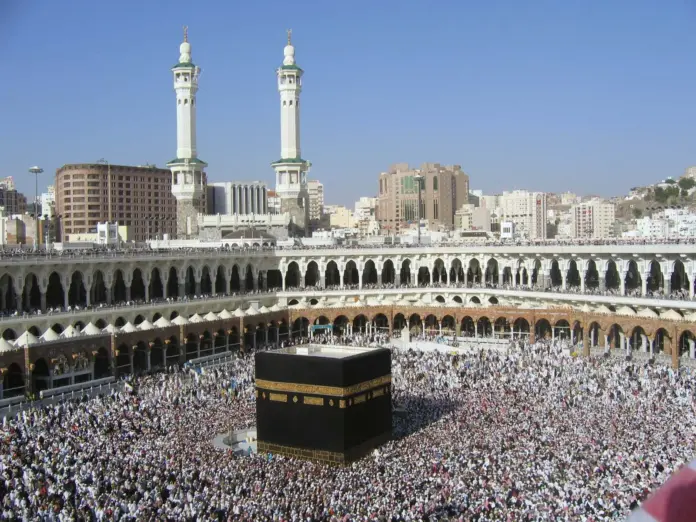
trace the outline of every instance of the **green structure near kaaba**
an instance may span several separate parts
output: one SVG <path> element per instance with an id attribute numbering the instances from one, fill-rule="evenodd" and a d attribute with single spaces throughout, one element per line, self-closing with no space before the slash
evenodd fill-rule
<path id="1" fill-rule="evenodd" d="M 320 345 L 300 345 L 276 351 L 260 352 L 255 355 L 256 401 L 257 409 L 257 443 L 258 451 L 341 465 L 357 460 L 391 438 L 392 424 L 391 389 L 391 352 L 382 348 L 360 348 Z"/>

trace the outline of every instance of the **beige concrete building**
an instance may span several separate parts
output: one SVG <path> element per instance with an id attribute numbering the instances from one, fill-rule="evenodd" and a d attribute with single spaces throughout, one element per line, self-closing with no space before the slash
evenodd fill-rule
<path id="1" fill-rule="evenodd" d="M 377 211 L 377 220 L 383 233 L 396 234 L 417 223 L 419 217 L 427 223 L 427 227 L 431 229 L 443 228 L 449 230 L 453 229 L 455 212 L 462 205 L 468 203 L 469 185 L 469 177 L 461 169 L 460 165 L 442 166 L 437 163 L 425 163 L 418 169 L 412 169 L 405 163 L 392 165 L 389 171 L 380 174 Z M 421 194 L 421 208 L 419 213 L 418 204 L 418 183 L 414 176 L 423 175 Z"/>
<path id="2" fill-rule="evenodd" d="M 547 215 L 546 194 L 541 192 L 531 192 L 523 190 L 517 190 L 504 193 L 498 196 L 498 207 L 501 221 L 512 221 L 515 225 L 515 234 L 517 238 L 538 239 L 546 239 L 547 235 L 546 225 L 547 221 Z"/>
<path id="3" fill-rule="evenodd" d="M 317 180 L 308 180 L 307 185 L 309 204 L 309 218 L 311 222 L 319 222 L 321 219 L 324 207 L 324 185 Z"/>
<path id="4" fill-rule="evenodd" d="M 455 214 L 455 220 L 454 225 L 455 229 L 465 231 L 476 231 L 491 232 L 491 211 L 484 207 L 477 207 L 472 204 L 464 204 Z"/>
<path id="5" fill-rule="evenodd" d="M 354 225 L 354 221 L 353 212 L 347 207 L 339 205 L 326 205 L 325 210 L 329 217 L 329 223 L 331 228 L 352 228 Z"/>
<path id="6" fill-rule="evenodd" d="M 603 238 L 612 237 L 614 232 L 615 212 L 615 206 L 613 203 L 604 201 L 598 199 L 587 202 L 580 203 L 573 206 L 570 211 L 571 217 L 571 229 L 572 237 L 577 238 Z"/>
<path id="7" fill-rule="evenodd" d="M 170 170 L 147 166 L 127 166 L 100 164 L 72 164 L 63 166 L 56 171 L 55 185 L 55 207 L 62 224 L 62 234 L 67 237 L 77 234 L 96 233 L 97 224 L 101 222 L 117 222 L 121 225 L 129 226 L 134 240 L 141 241 L 165 234 L 176 235 L 176 200 L 172 194 L 172 174 Z M 206 207 L 205 196 L 200 203 L 199 212 L 203 213 Z"/>
<path id="8" fill-rule="evenodd" d="M 24 214 L 27 210 L 27 199 L 24 195 L 13 188 L 9 188 L 6 186 L 0 185 L 0 207 L 4 207 L 5 215 L 10 216 Z"/>

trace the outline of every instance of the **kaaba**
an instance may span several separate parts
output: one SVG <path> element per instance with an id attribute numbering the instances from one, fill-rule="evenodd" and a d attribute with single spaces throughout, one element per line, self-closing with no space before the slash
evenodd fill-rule
<path id="1" fill-rule="evenodd" d="M 299 345 L 275 351 L 259 352 L 255 354 L 255 374 L 258 451 L 341 465 L 355 461 L 391 438 L 392 426 L 391 387 L 391 352 L 383 348 L 364 348 L 322 345 Z"/>

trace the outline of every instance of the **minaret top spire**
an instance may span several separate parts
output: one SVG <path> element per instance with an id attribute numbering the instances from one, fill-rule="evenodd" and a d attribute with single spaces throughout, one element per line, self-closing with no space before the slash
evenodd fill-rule
<path id="1" fill-rule="evenodd" d="M 294 57 L 295 51 L 294 47 L 291 42 L 292 29 L 287 29 L 287 44 L 284 49 L 284 55 L 283 66 L 291 66 L 295 65 L 295 59 Z"/>
<path id="2" fill-rule="evenodd" d="M 183 26 L 184 35 L 183 42 L 180 46 L 180 53 L 179 64 L 191 64 L 191 46 L 188 40 L 188 26 Z"/>

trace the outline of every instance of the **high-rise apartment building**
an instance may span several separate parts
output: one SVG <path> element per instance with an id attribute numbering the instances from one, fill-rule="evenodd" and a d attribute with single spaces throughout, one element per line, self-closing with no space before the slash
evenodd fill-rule
<path id="1" fill-rule="evenodd" d="M 243 182 L 216 182 L 207 184 L 207 214 L 234 215 L 263 214 L 268 214 L 267 188 L 265 183 L 257 181 L 245 183 Z"/>
<path id="2" fill-rule="evenodd" d="M 176 200 L 172 192 L 172 172 L 167 169 L 161 169 L 151 166 L 126 166 L 102 164 L 72 164 L 63 166 L 56 171 L 55 184 L 55 210 L 61 221 L 63 235 L 95 233 L 98 222 L 117 222 L 121 225 L 129 226 L 131 237 L 136 241 L 142 241 L 164 234 L 174 235 L 176 231 Z M 203 212 L 205 208 L 205 196 L 199 204 L 199 212 Z"/>
<path id="3" fill-rule="evenodd" d="M 50 219 L 54 218 L 55 204 L 55 190 L 53 185 L 49 185 L 47 188 L 47 192 L 41 194 L 40 197 L 41 213 L 42 217 Z"/>
<path id="4" fill-rule="evenodd" d="M 546 224 L 546 216 L 547 212 L 546 203 L 546 194 L 541 192 L 532 192 L 521 190 L 517 190 L 509 192 L 503 192 L 503 194 L 498 196 L 497 204 L 501 215 L 501 221 L 509 221 L 514 223 L 515 235 L 517 237 L 529 239 L 546 239 L 547 235 Z"/>
<path id="5" fill-rule="evenodd" d="M 313 222 L 317 222 L 321 220 L 324 206 L 324 185 L 317 180 L 307 180 L 307 187 L 309 203 L 309 219 Z"/>
<path id="6" fill-rule="evenodd" d="M 442 166 L 437 163 L 425 163 L 418 169 L 412 169 L 405 163 L 392 165 L 389 171 L 379 175 L 377 217 L 381 230 L 388 234 L 396 234 L 418 222 L 419 218 L 426 222 L 429 228 L 443 228 L 449 230 L 453 228 L 455 211 L 468 202 L 469 186 L 469 177 L 461 169 L 460 165 Z M 418 179 L 421 175 L 421 207 L 419 212 L 418 203 L 419 194 Z"/>
<path id="7" fill-rule="evenodd" d="M 0 185 L 0 207 L 4 207 L 4 212 L 6 216 L 20 215 L 25 213 L 27 210 L 27 199 L 24 195 L 13 188 L 9 188 L 5 185 Z"/>
<path id="8" fill-rule="evenodd" d="M 604 238 L 611 237 L 614 231 L 615 213 L 615 206 L 613 203 L 600 200 L 594 200 L 574 205 L 571 209 L 572 229 L 572 237 L 577 238 Z"/>

